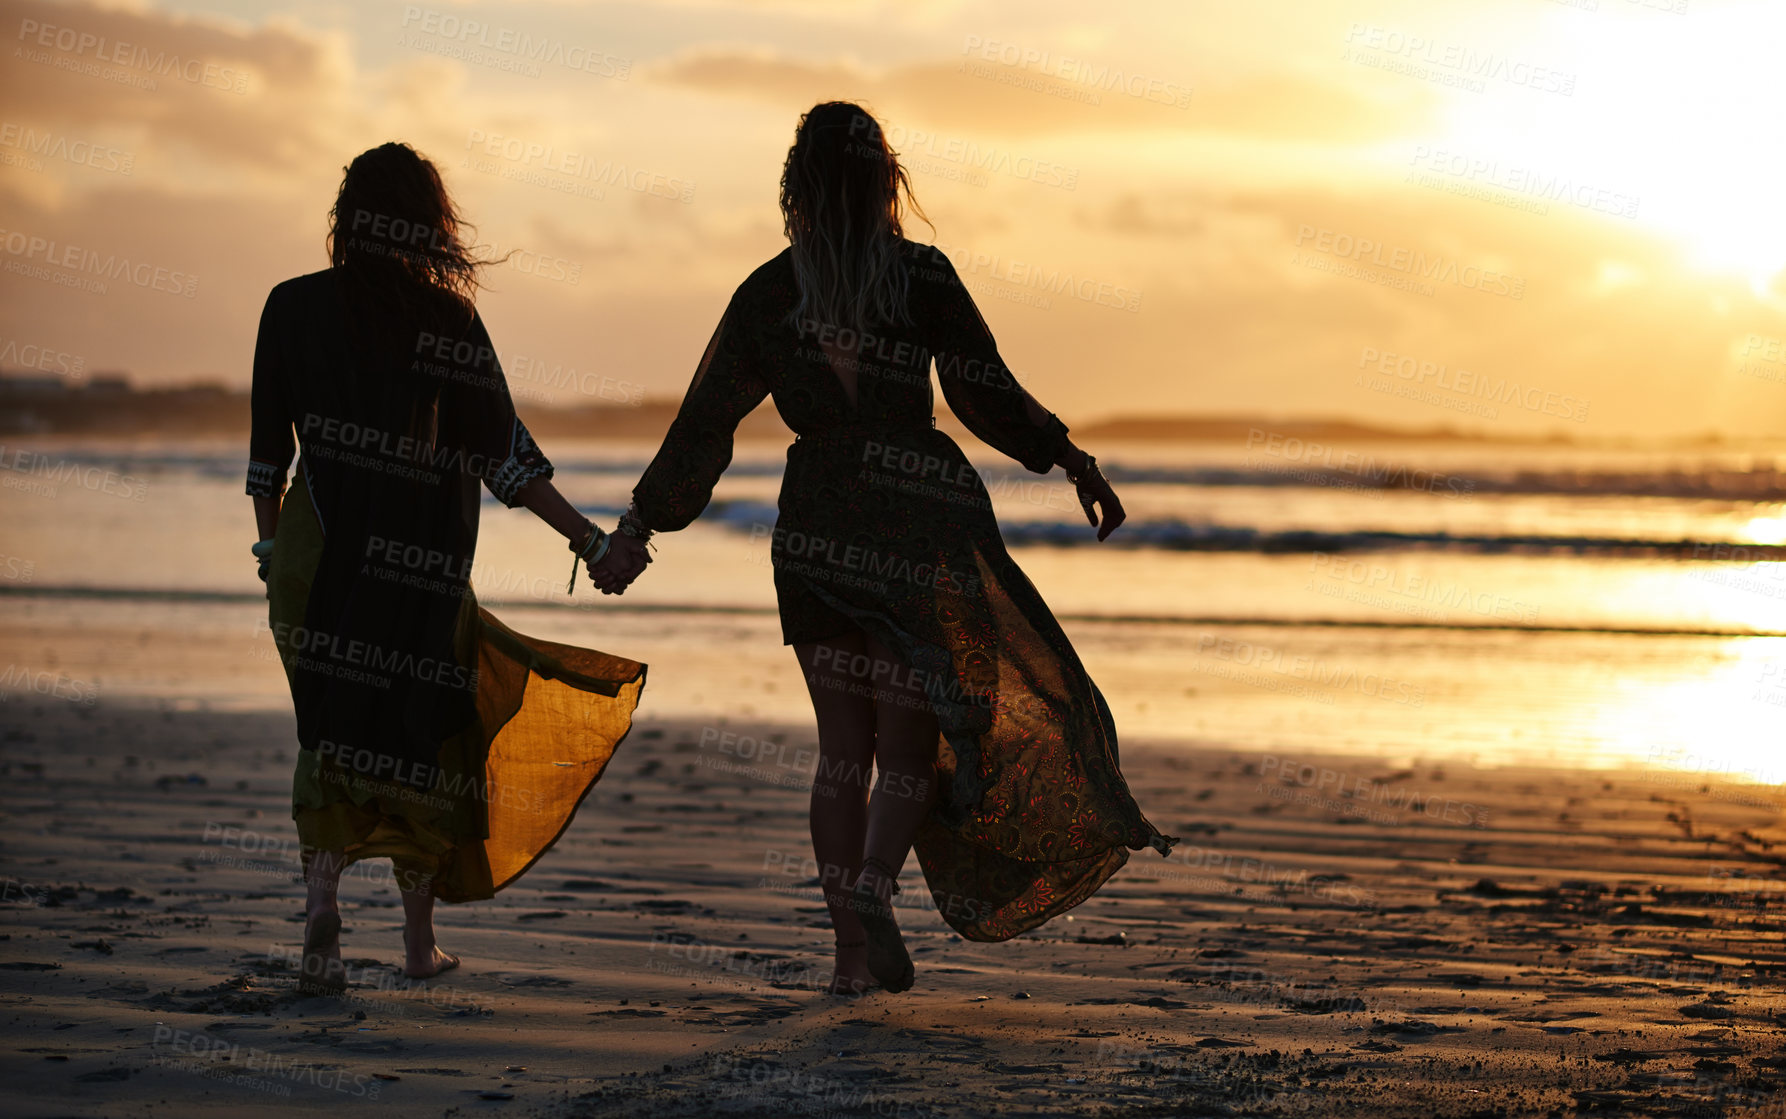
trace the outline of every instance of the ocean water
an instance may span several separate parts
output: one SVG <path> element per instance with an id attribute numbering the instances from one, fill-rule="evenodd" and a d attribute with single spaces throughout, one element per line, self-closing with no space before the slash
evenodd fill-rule
<path id="1" fill-rule="evenodd" d="M 1667 452 L 1402 443 L 1332 449 L 1256 433 L 1250 440 L 1170 446 L 1120 442 L 1096 448 L 1130 515 L 1113 540 L 1099 545 L 1062 477 L 1030 475 L 970 441 L 1012 552 L 1062 620 L 1128 740 L 1200 742 L 1280 760 L 1337 752 L 1404 760 L 1447 757 L 1483 766 L 1526 762 L 1735 774 L 1769 785 L 1783 779 L 1780 744 L 1786 724 L 1786 447 Z M 0 614 L 14 631 L 143 632 L 266 652 L 228 658 L 201 672 L 163 674 L 124 655 L 80 661 L 102 694 L 185 704 L 277 706 L 286 702 L 249 550 L 255 536 L 238 443 L 31 438 L 4 443 L 0 490 Z M 486 501 L 474 586 L 482 601 L 523 632 L 605 648 L 652 664 L 645 711 L 720 725 L 752 721 L 810 724 L 803 685 L 778 632 L 767 549 L 784 448 L 741 443 L 736 462 L 695 527 L 658 538 L 657 562 L 623 598 L 564 592 L 571 564 L 561 540 L 529 516 Z M 601 522 L 617 515 L 652 446 L 555 440 L 549 446 L 564 493 Z M 75 656 L 49 644 L 0 652 L 0 660 L 29 665 Z"/>

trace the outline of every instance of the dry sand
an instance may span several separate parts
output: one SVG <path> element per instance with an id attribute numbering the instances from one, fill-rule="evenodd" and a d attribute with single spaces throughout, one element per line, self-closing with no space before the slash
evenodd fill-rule
<path id="1" fill-rule="evenodd" d="M 1783 1115 L 1781 907 L 1786 895 L 1773 791 L 1693 776 L 1460 768 L 1130 743 L 1125 766 L 1142 805 L 1182 845 L 1170 860 L 1144 852 L 1076 914 L 1004 945 L 965 943 L 921 907 L 922 877 L 908 868 L 902 900 L 919 979 L 913 992 L 843 1001 L 812 989 L 827 976 L 830 937 L 807 859 L 805 727 L 709 727 L 642 720 L 563 841 L 524 880 L 489 903 L 440 911 L 442 946 L 465 957 L 464 969 L 429 984 L 401 980 L 399 900 L 379 863 L 351 872 L 343 888 L 344 952 L 356 970 L 347 1000 L 297 997 L 291 960 L 303 927 L 288 790 L 294 747 L 289 713 L 178 711 L 153 702 L 31 696 L 0 705 L 3 1055 L 8 1116 L 242 1115 L 273 1108 L 342 1114 L 591 1116 L 820 1115 Z M 744 759 L 771 741 L 775 759 Z"/>

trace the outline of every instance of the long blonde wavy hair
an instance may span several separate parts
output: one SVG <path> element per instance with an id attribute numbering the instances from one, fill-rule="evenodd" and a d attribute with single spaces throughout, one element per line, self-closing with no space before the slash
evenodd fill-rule
<path id="1" fill-rule="evenodd" d="M 874 115 L 852 102 L 819 103 L 801 117 L 781 177 L 780 202 L 800 295 L 787 321 L 816 320 L 858 330 L 876 325 L 908 322 L 909 281 L 900 250 L 906 206 L 929 225 L 912 192 L 910 181 Z"/>

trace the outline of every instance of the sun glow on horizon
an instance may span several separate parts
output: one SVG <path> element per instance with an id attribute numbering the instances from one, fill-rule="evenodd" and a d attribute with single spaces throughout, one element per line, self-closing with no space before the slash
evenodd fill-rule
<path id="1" fill-rule="evenodd" d="M 1567 181 L 1585 197 L 1614 201 L 1582 207 L 1609 222 L 1625 221 L 1660 232 L 1681 246 L 1685 264 L 1703 272 L 1740 276 L 1759 299 L 1777 299 L 1786 267 L 1786 209 L 1779 192 L 1786 175 L 1786 102 L 1778 91 L 1778 46 L 1786 40 L 1786 5 L 1746 0 L 1718 7 L 1695 5 L 1682 15 L 1646 9 L 1617 12 L 1557 11 L 1513 51 L 1575 69 L 1577 81 L 1571 96 L 1534 92 L 1524 100 L 1457 95 L 1450 110 L 1450 141 L 1488 157 L 1514 152 L 1530 174 Z"/>
<path id="2" fill-rule="evenodd" d="M 1743 531 L 1749 541 L 1756 544 L 1771 545 L 1786 544 L 1786 506 L 1776 515 L 1755 518 L 1748 522 Z"/>

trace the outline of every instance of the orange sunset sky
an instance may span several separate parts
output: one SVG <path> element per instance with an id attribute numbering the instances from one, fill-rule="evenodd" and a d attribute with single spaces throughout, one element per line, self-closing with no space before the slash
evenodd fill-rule
<path id="1" fill-rule="evenodd" d="M 679 394 L 733 286 L 782 246 L 776 179 L 799 112 L 821 98 L 860 98 L 883 117 L 936 231 L 914 222 L 909 235 L 942 244 L 974 289 L 1009 361 L 1041 400 L 1074 423 L 1122 414 L 1276 414 L 1588 437 L 1781 434 L 1786 420 L 1786 109 L 1779 78 L 1786 9 L 1778 0 L 1221 0 L 969 2 L 965 0 L 670 0 L 652 3 L 141 2 L 104 4 L 0 0 L 0 365 L 51 352 L 152 385 L 206 379 L 246 384 L 260 303 L 278 280 L 323 266 L 323 225 L 343 164 L 361 149 L 397 137 L 437 159 L 482 242 L 516 255 L 492 272 L 481 306 L 512 376 L 577 369 L 654 396 Z M 572 381 L 534 395 L 568 405 L 595 401 Z"/>

